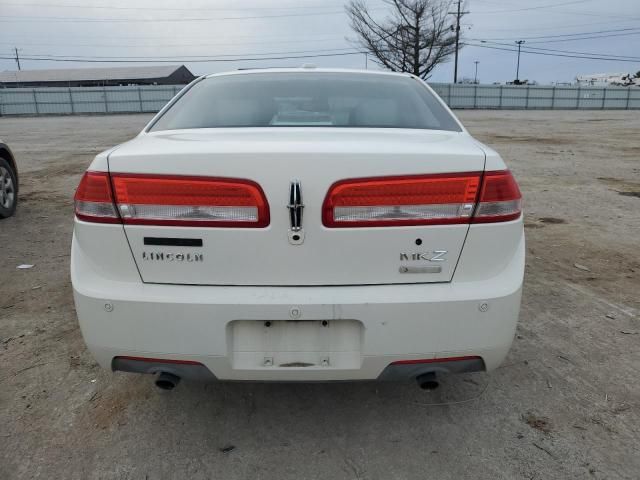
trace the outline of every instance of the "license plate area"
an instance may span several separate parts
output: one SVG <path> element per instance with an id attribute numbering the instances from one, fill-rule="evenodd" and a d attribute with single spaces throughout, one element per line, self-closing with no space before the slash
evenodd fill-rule
<path id="1" fill-rule="evenodd" d="M 363 324 L 357 320 L 293 321 L 278 320 L 274 321 L 260 321 L 238 320 L 230 323 L 230 337 L 233 369 L 356 369 L 361 367 L 361 351 L 363 332 Z"/>

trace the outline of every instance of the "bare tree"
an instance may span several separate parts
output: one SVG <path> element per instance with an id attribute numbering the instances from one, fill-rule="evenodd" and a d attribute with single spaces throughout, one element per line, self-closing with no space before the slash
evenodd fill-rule
<path id="1" fill-rule="evenodd" d="M 409 72 L 424 79 L 428 78 L 432 70 L 439 64 L 446 62 L 451 54 L 455 52 L 455 32 L 454 17 L 447 14 L 452 1 L 440 0 L 385 0 L 391 10 L 389 16 L 381 21 L 374 19 L 366 5 L 364 0 L 352 0 L 345 8 L 351 20 L 351 26 L 359 38 L 354 41 L 374 56 L 375 62 L 393 71 Z"/>

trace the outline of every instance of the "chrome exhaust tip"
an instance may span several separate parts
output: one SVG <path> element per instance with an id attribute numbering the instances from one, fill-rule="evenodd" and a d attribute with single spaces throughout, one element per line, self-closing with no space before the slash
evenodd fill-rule
<path id="1" fill-rule="evenodd" d="M 419 387 L 424 390 L 431 391 L 436 389 L 440 386 L 436 376 L 436 372 L 427 372 L 416 377 L 416 380 Z"/>
<path id="2" fill-rule="evenodd" d="M 177 376 L 170 373 L 165 372 L 161 372 L 155 380 L 155 385 L 160 389 L 169 391 L 174 389 L 178 385 L 180 381 L 180 377 Z"/>

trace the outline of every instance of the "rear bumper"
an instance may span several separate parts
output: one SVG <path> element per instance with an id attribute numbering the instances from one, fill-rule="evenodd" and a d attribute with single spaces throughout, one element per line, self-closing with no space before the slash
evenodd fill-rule
<path id="1" fill-rule="evenodd" d="M 168 361 L 164 359 L 117 356 L 112 359 L 111 370 L 143 374 L 152 374 L 169 373 L 184 379 L 208 382 L 214 382 L 219 380 L 208 368 L 199 362 L 187 361 Z M 426 373 L 465 373 L 476 372 L 485 370 L 485 364 L 481 357 L 474 356 L 470 357 L 441 358 L 417 362 L 401 362 L 388 365 L 376 379 L 382 381 L 393 381 L 414 379 Z"/>
<path id="2" fill-rule="evenodd" d="M 160 359 L 185 360 L 206 366 L 192 375 L 189 367 L 166 366 L 182 371 L 182 376 L 208 379 L 266 381 L 318 381 L 388 379 L 414 376 L 424 371 L 411 364 L 389 367 L 394 362 L 410 360 L 478 356 L 486 370 L 493 370 L 503 361 L 512 343 L 519 313 L 524 265 L 524 238 L 516 254 L 497 275 L 482 281 L 402 285 L 305 287 L 217 287 L 144 284 L 138 281 L 120 282 L 101 275 L 75 242 L 72 251 L 72 279 L 79 324 L 89 349 L 103 368 L 147 372 L 152 372 L 146 364 L 114 361 L 116 357 L 140 357 Z M 312 352 L 328 362 L 307 362 L 310 352 L 296 352 L 295 346 L 285 344 L 286 355 L 279 349 L 260 351 L 263 332 L 254 325 L 295 319 L 294 324 L 309 327 L 326 320 L 338 335 L 326 345 L 325 351 Z M 297 355 L 305 359 L 304 366 L 297 361 Z M 287 367 L 279 361 L 285 357 Z"/>

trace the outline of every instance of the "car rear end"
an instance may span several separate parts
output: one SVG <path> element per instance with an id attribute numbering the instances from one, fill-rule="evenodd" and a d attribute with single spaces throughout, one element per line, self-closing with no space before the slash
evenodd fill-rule
<path id="1" fill-rule="evenodd" d="M 104 368 L 145 373 L 165 372 L 180 378 L 269 381 L 306 381 L 406 379 L 434 372 L 490 370 L 500 364 L 509 350 L 517 323 L 524 266 L 524 239 L 518 186 L 497 154 L 474 140 L 421 81 L 407 76 L 362 73 L 280 71 L 225 75 L 206 79 L 156 118 L 137 139 L 98 156 L 83 179 L 76 195 L 76 216 L 72 252 L 72 278 L 78 318 L 88 347 Z M 425 119 L 406 115 L 414 103 L 430 113 Z M 203 97 L 211 100 L 207 108 L 197 108 Z"/>

